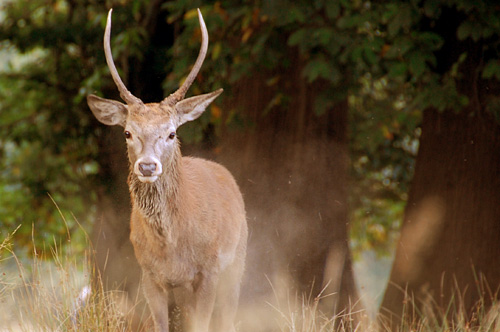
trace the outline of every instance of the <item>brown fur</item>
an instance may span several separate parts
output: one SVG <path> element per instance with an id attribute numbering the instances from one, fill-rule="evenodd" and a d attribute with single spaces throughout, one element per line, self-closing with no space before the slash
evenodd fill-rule
<path id="1" fill-rule="evenodd" d="M 219 296 L 230 300 L 217 306 L 228 322 L 224 322 L 215 331 L 234 331 L 233 322 L 245 258 L 247 231 L 243 199 L 234 180 L 228 171 L 220 165 L 206 160 L 185 157 L 176 159 L 169 171 L 152 184 L 140 182 L 132 173 L 129 183 L 133 205 L 131 223 L 131 238 L 137 258 L 143 270 L 145 291 L 157 325 L 166 330 L 167 308 L 167 291 L 174 287 L 180 287 L 184 289 L 176 299 L 182 306 L 187 323 L 193 331 L 206 331 L 214 303 L 217 280 L 222 272 L 231 284 L 224 284 L 229 289 L 219 289 Z M 154 297 L 165 297 L 158 300 Z M 226 257 L 234 255 L 233 259 Z"/>
<path id="2" fill-rule="evenodd" d="M 182 157 L 177 138 L 168 139 L 169 133 L 175 132 L 180 124 L 193 119 L 191 110 L 214 99 L 221 91 L 189 98 L 180 105 L 168 107 L 157 104 L 125 105 L 94 96 L 88 98 L 89 106 L 99 120 L 108 125 L 121 124 L 130 135 L 127 140 L 130 165 L 129 186 L 132 203 L 131 228 L 131 239 L 137 259 L 143 271 L 143 288 L 150 307 L 157 331 L 168 332 L 168 292 L 173 289 L 176 303 L 180 305 L 188 332 L 207 332 L 212 318 L 213 332 L 234 332 L 234 321 L 239 295 L 240 282 L 243 274 L 246 252 L 247 228 L 243 198 L 235 181 L 227 169 L 216 163 L 198 158 Z M 158 166 L 154 176 L 143 176 L 138 165 L 142 162 L 155 162 Z"/>
<path id="3" fill-rule="evenodd" d="M 246 256 L 247 228 L 243 199 L 235 180 L 225 168 L 218 164 L 206 160 L 181 156 L 179 143 L 175 134 L 178 127 L 184 123 L 198 118 L 210 103 L 222 93 L 222 89 L 206 94 L 183 99 L 184 95 L 197 74 L 205 57 L 208 41 L 208 34 L 200 12 L 198 11 L 203 39 L 199 57 L 181 88 L 160 103 L 145 104 L 128 91 L 121 80 L 114 65 L 109 44 L 111 24 L 111 10 L 109 11 L 105 35 L 105 55 L 113 78 L 126 104 L 90 95 L 86 98 L 90 108 L 98 120 L 107 125 L 119 125 L 124 127 L 127 140 L 130 171 L 128 182 L 132 200 L 131 231 L 130 238 L 143 273 L 143 288 L 158 332 L 169 332 L 168 304 L 168 293 L 173 290 L 176 302 L 182 308 L 186 327 L 189 332 L 208 332 L 211 322 L 214 332 L 234 332 L 234 321 Z"/>

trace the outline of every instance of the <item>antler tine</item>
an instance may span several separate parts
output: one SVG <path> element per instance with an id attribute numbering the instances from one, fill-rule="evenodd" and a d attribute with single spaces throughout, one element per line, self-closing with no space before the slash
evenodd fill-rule
<path id="1" fill-rule="evenodd" d="M 202 44 L 196 61 L 191 71 L 180 88 L 161 102 L 172 106 L 184 98 L 186 93 L 192 84 L 196 77 L 204 61 L 207 52 L 208 46 L 208 32 L 201 11 L 197 9 L 201 32 L 202 34 Z"/>
<path id="2" fill-rule="evenodd" d="M 115 83 L 119 91 L 121 98 L 128 104 L 142 104 L 142 101 L 138 98 L 131 94 L 124 84 L 119 75 L 115 66 L 112 55 L 110 43 L 111 23 L 112 9 L 110 9 L 108 13 L 107 20 L 104 37 L 104 44 L 105 56 L 110 72 Z"/>

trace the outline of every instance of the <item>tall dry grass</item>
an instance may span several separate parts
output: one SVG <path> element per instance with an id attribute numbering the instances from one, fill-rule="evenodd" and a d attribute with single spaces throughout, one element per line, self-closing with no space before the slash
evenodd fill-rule
<path id="1" fill-rule="evenodd" d="M 91 280 L 98 280 L 92 268 L 91 250 L 77 251 L 72 243 L 69 231 L 63 241 L 68 242 L 63 245 L 56 239 L 42 251 L 35 249 L 29 255 L 23 254 L 19 256 L 13 248 L 12 239 L 15 235 L 14 230 L 0 243 L 0 331 L 125 331 L 129 330 L 130 324 L 120 302 L 116 300 L 121 298 L 119 292 L 103 292 L 100 282 L 93 282 L 92 291 L 89 287 Z M 62 222 L 67 223 L 61 212 Z M 87 237 L 88 248 L 92 248 Z"/>
<path id="2" fill-rule="evenodd" d="M 88 287 L 92 280 L 98 280 L 92 268 L 92 252 L 90 242 L 86 242 L 90 250 L 78 251 L 74 249 L 69 233 L 64 240 L 68 242 L 63 246 L 56 240 L 41 252 L 35 250 L 30 260 L 22 259 L 17 255 L 12 245 L 13 232 L 0 242 L 0 332 L 7 331 L 131 331 L 132 322 L 126 317 L 131 304 L 122 305 L 120 291 L 108 292 L 104 291 L 99 282 L 93 282 L 92 292 Z M 327 316 L 321 310 L 321 300 L 334 294 L 321 294 L 317 297 L 307 293 L 305 296 L 294 295 L 285 297 L 276 295 L 273 301 L 263 302 L 258 309 L 241 309 L 251 311 L 243 314 L 257 320 L 265 319 L 270 321 L 262 332 L 356 332 L 389 331 L 389 326 L 372 320 L 361 310 L 350 312 L 346 311 L 334 317 Z M 420 312 L 407 310 L 401 324 L 394 330 L 405 332 L 500 332 L 500 304 L 494 301 L 492 306 L 486 306 L 484 301 L 480 301 L 475 311 L 471 314 L 465 313 L 458 294 L 446 308 L 439 307 L 430 299 L 424 310 Z M 253 332 L 261 332 L 246 326 L 241 321 L 238 325 L 238 331 Z M 61 222 L 65 222 L 63 214 Z"/>

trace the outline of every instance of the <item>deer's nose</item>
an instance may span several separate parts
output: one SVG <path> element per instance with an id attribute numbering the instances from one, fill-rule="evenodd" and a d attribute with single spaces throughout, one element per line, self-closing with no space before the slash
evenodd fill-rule
<path id="1" fill-rule="evenodd" d="M 143 176 L 150 176 L 155 172 L 157 167 L 156 163 L 139 163 L 139 169 Z"/>

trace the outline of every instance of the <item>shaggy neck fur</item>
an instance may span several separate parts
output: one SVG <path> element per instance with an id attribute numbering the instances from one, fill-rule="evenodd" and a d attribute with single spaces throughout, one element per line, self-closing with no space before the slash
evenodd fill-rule
<path id="1" fill-rule="evenodd" d="M 154 183 L 142 183 L 133 172 L 132 167 L 128 179 L 132 203 L 141 213 L 149 225 L 160 235 L 169 235 L 172 227 L 172 218 L 178 213 L 179 190 L 182 180 L 181 171 L 181 157 L 180 150 L 178 148 L 172 155 L 171 159 L 163 164 L 163 172 Z"/>

